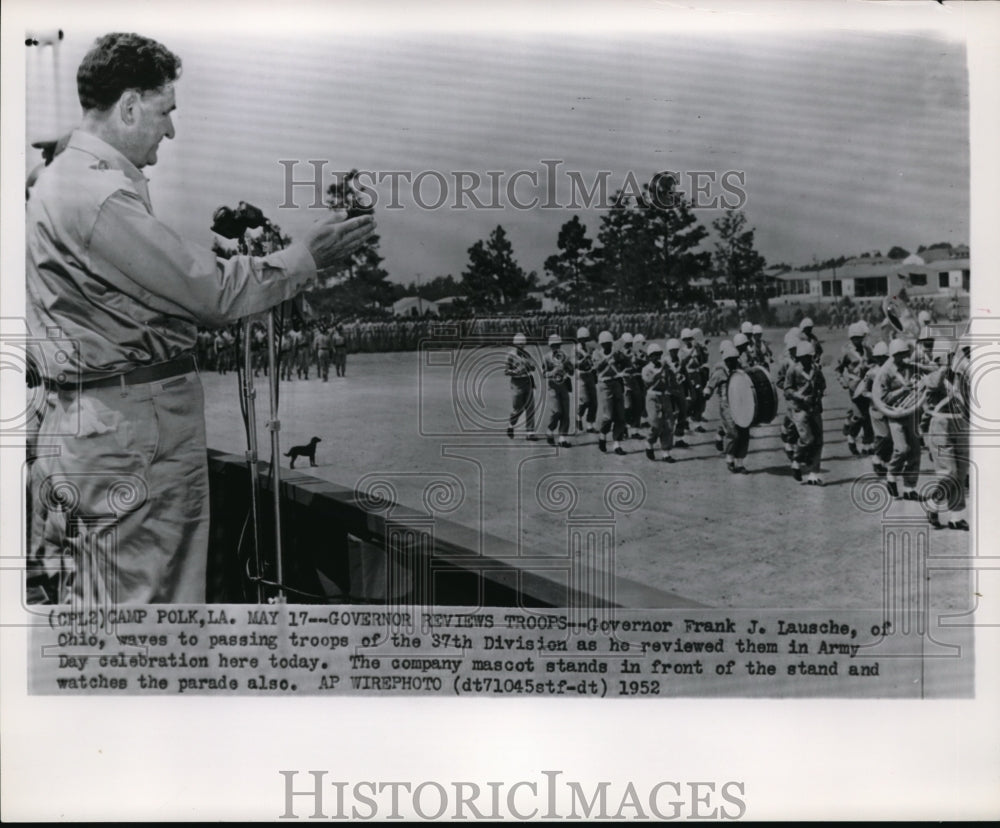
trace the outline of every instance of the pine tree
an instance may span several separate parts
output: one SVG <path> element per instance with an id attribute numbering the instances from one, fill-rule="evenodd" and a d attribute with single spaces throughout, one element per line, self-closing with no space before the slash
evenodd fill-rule
<path id="1" fill-rule="evenodd" d="M 537 288 L 537 276 L 534 272 L 526 273 L 517 262 L 514 256 L 513 247 L 503 227 L 498 225 L 486 240 L 479 240 L 468 250 L 469 262 L 462 276 L 462 288 L 470 306 L 482 310 L 496 309 L 511 310 L 522 309 L 532 304 L 528 293 Z"/>

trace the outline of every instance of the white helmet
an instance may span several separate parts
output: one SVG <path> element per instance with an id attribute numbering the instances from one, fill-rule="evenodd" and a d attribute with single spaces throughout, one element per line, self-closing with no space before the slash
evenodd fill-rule
<path id="1" fill-rule="evenodd" d="M 621 342 L 624 344 L 630 344 L 633 342 L 633 338 L 632 333 L 626 332 L 621 335 Z"/>
<path id="2" fill-rule="evenodd" d="M 738 358 L 739 354 L 732 342 L 725 339 L 720 345 L 720 351 L 722 359 L 733 358 Z"/>
<path id="3" fill-rule="evenodd" d="M 752 333 L 755 335 L 763 335 L 763 328 L 760 324 L 756 324 L 752 326 Z"/>
<path id="4" fill-rule="evenodd" d="M 863 331 L 863 335 L 868 335 L 870 332 L 870 328 L 868 324 L 865 320 L 860 320 L 855 323 L 859 329 Z"/>
<path id="5" fill-rule="evenodd" d="M 681 343 L 677 338 L 672 338 L 667 341 L 666 346 L 666 351 L 679 350 L 681 347 Z"/>
<path id="6" fill-rule="evenodd" d="M 691 333 L 691 337 L 699 340 L 703 338 L 703 333 L 702 329 L 696 327 L 696 328 L 692 329 Z"/>
<path id="7" fill-rule="evenodd" d="M 577 330 L 576 337 L 579 340 L 583 339 L 584 340 L 590 338 L 590 334 L 589 330 L 585 327 L 581 327 Z"/>
<path id="8" fill-rule="evenodd" d="M 806 317 L 800 322 L 799 329 L 802 330 L 809 328 L 812 328 L 814 325 L 812 318 Z"/>
<path id="9" fill-rule="evenodd" d="M 918 314 L 918 323 L 923 326 L 927 325 L 931 322 L 932 316 L 929 310 L 921 310 Z"/>
<path id="10" fill-rule="evenodd" d="M 734 347 L 738 348 L 744 345 L 748 344 L 749 340 L 742 332 L 736 334 L 733 338 L 732 343 Z"/>
<path id="11" fill-rule="evenodd" d="M 888 350 L 889 355 L 892 356 L 902 353 L 909 353 L 911 349 L 909 343 L 902 339 L 896 337 L 890 344 Z"/>
<path id="12" fill-rule="evenodd" d="M 515 333 L 513 340 L 513 345 L 518 346 L 526 344 L 526 336 L 522 333 Z"/>
<path id="13" fill-rule="evenodd" d="M 797 329 L 785 333 L 784 342 L 787 348 L 791 349 L 793 348 L 797 348 L 801 340 L 801 338 Z"/>
<path id="14" fill-rule="evenodd" d="M 633 342 L 634 345 L 639 345 L 645 342 L 646 338 L 641 333 L 634 335 Z"/>
<path id="15" fill-rule="evenodd" d="M 652 356 L 658 354 L 662 354 L 663 350 L 662 346 L 656 342 L 651 342 L 647 349 L 647 355 Z"/>
<path id="16" fill-rule="evenodd" d="M 797 350 L 796 357 L 799 358 L 807 356 L 814 356 L 814 348 L 811 342 L 804 341 L 799 343 Z"/>
<path id="17" fill-rule="evenodd" d="M 747 335 L 752 333 L 753 325 L 749 321 L 745 321 L 741 324 L 740 333 Z"/>
<path id="18" fill-rule="evenodd" d="M 889 349 L 887 344 L 883 341 L 879 341 L 873 348 L 872 353 L 873 357 L 881 357 L 889 355 Z"/>
<path id="19" fill-rule="evenodd" d="M 549 336 L 548 341 L 548 345 L 561 345 L 562 341 L 560 335 L 556 333 L 554 333 Z"/>
<path id="20" fill-rule="evenodd" d="M 613 343 L 614 339 L 612 334 L 608 331 L 605 330 L 600 332 L 598 336 L 598 344 Z"/>
<path id="21" fill-rule="evenodd" d="M 850 325 L 848 329 L 848 338 L 863 337 L 867 334 L 866 325 L 862 322 L 855 322 Z"/>

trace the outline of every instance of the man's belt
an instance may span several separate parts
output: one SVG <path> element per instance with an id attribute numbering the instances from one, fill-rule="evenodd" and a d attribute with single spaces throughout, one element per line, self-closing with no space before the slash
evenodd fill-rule
<path id="1" fill-rule="evenodd" d="M 79 383 L 80 388 L 89 389 L 128 386 L 161 381 L 186 374 L 197 370 L 196 360 L 191 354 L 186 354 L 171 360 L 137 368 L 124 373 L 92 380 L 84 380 Z M 73 382 L 63 383 L 63 387 L 73 387 Z"/>

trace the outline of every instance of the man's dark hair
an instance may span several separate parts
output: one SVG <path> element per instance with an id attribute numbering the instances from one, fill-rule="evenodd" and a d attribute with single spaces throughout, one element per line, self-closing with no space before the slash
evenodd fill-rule
<path id="1" fill-rule="evenodd" d="M 145 92 L 158 89 L 179 78 L 181 71 L 181 60 L 160 43 L 133 33 L 111 33 L 100 37 L 84 58 L 77 73 L 78 96 L 84 110 L 108 110 L 127 89 Z"/>

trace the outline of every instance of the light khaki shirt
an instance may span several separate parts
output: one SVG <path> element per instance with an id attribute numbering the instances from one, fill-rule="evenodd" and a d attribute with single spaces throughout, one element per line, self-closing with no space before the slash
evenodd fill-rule
<path id="1" fill-rule="evenodd" d="M 122 373 L 143 365 L 169 360 L 194 349 L 198 325 L 216 327 L 267 309 L 296 295 L 317 274 L 314 259 L 305 246 L 299 243 L 264 257 L 218 258 L 211 249 L 187 243 L 153 215 L 146 178 L 120 152 L 90 133 L 74 131 L 66 149 L 44 170 L 31 191 L 27 207 L 26 273 L 28 329 L 41 342 L 42 376 L 53 380 L 60 373 L 86 381 Z M 78 344 L 78 351 L 67 347 L 67 340 Z"/>

